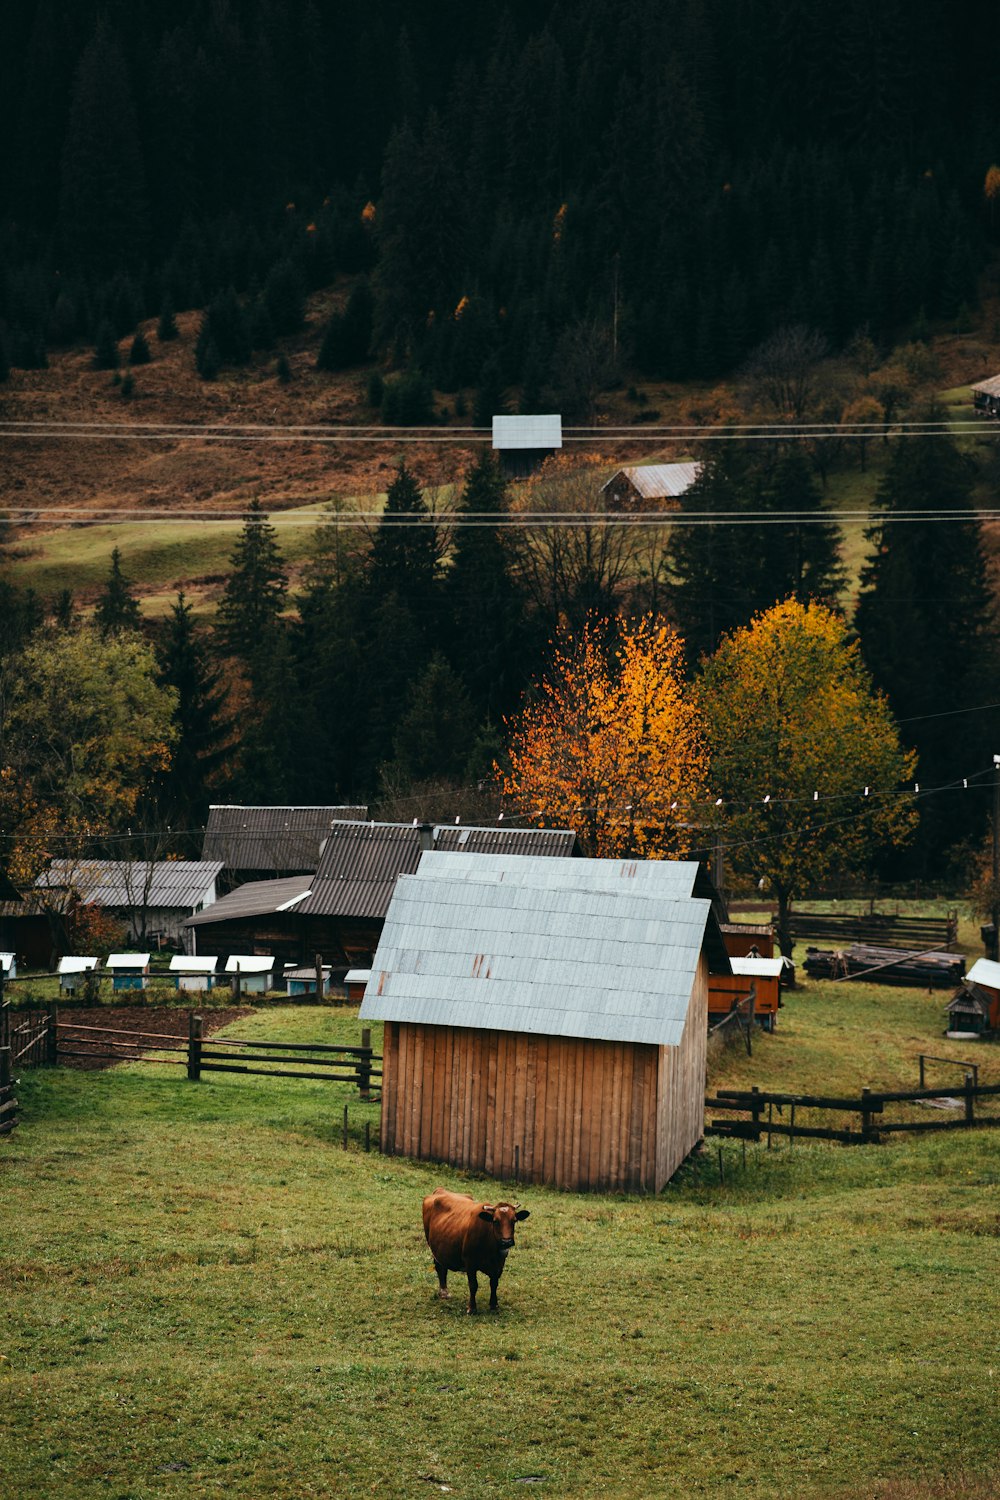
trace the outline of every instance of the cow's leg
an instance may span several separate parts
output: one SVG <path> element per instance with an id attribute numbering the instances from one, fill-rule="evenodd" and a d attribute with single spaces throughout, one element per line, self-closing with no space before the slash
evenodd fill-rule
<path id="1" fill-rule="evenodd" d="M 478 1281 L 476 1273 L 473 1269 L 467 1272 L 469 1287 L 469 1303 L 467 1311 L 471 1315 L 477 1314 L 476 1299 L 478 1288 Z"/>
<path id="2" fill-rule="evenodd" d="M 438 1295 L 440 1299 L 447 1299 L 450 1295 L 447 1288 L 447 1284 L 448 1268 L 435 1260 L 434 1264 L 439 1283 L 439 1290 Z"/>
<path id="3" fill-rule="evenodd" d="M 495 1276 L 490 1276 L 490 1300 L 489 1305 L 491 1311 L 498 1311 L 498 1305 L 497 1292 L 500 1276 L 500 1272 Z"/>

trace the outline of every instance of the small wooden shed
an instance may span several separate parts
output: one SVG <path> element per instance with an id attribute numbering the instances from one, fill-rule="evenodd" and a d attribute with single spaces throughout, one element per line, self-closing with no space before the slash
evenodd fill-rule
<path id="1" fill-rule="evenodd" d="M 315 994 L 317 985 L 317 974 L 316 965 L 299 967 L 286 967 L 283 976 L 289 996 Z M 325 996 L 330 993 L 332 981 L 332 966 L 322 964 L 322 992 Z"/>
<path id="2" fill-rule="evenodd" d="M 273 976 L 277 960 L 271 955 L 245 954 L 231 954 L 226 961 L 225 973 L 230 976 L 239 976 L 240 988 L 244 993 L 265 993 L 273 988 Z"/>
<path id="3" fill-rule="evenodd" d="M 699 866 L 687 863 L 459 855 L 425 852 L 416 873 L 398 880 L 360 1012 L 363 1020 L 383 1020 L 382 1151 L 445 1162 L 455 1167 L 576 1189 L 659 1191 L 702 1138 L 709 973 L 731 971 L 710 899 L 692 895 Z"/>
<path id="4" fill-rule="evenodd" d="M 697 462 L 678 463 L 641 465 L 619 469 L 602 487 L 600 492 L 609 510 L 631 511 L 652 510 L 674 510 L 679 508 L 679 500 L 695 482 L 703 466 Z"/>
<path id="5" fill-rule="evenodd" d="M 108 956 L 105 966 L 112 975 L 112 991 L 123 991 L 147 988 L 148 982 L 150 953 L 113 953 Z"/>
<path id="6" fill-rule="evenodd" d="M 218 960 L 217 956 L 203 955 L 173 955 L 169 965 L 169 971 L 174 978 L 176 987 L 178 991 L 203 992 L 211 990 L 214 982 Z"/>
<path id="7" fill-rule="evenodd" d="M 976 961 L 948 1006 L 948 1033 L 963 1036 L 982 1035 L 1000 1029 L 1000 963 L 983 958 Z"/>
<path id="8" fill-rule="evenodd" d="M 993 376 L 985 379 L 971 386 L 974 409 L 977 414 L 990 417 L 996 417 L 1000 412 L 1000 376 Z"/>
<path id="9" fill-rule="evenodd" d="M 777 1023 L 777 1013 L 781 1004 L 780 985 L 784 963 L 783 958 L 746 956 L 742 957 L 730 956 L 732 975 L 713 975 L 710 981 L 709 1000 L 709 1022 L 716 1023 L 731 1011 L 734 1002 L 746 998 L 754 987 L 755 993 L 754 1016 L 767 1031 L 774 1031 Z"/>
<path id="10" fill-rule="evenodd" d="M 494 415 L 492 422 L 492 448 L 498 455 L 503 471 L 510 478 L 525 478 L 543 463 L 545 459 L 563 447 L 561 415 L 555 414 L 539 415 Z"/>
<path id="11" fill-rule="evenodd" d="M 348 970 L 344 977 L 344 984 L 347 1000 L 352 1003 L 360 1004 L 364 998 L 365 990 L 371 975 L 371 970 L 357 968 Z"/>
<path id="12" fill-rule="evenodd" d="M 721 930 L 726 949 L 731 958 L 742 957 L 755 957 L 770 958 L 774 957 L 774 928 L 772 923 L 751 923 L 725 922 L 721 924 Z"/>
<path id="13" fill-rule="evenodd" d="M 87 974 L 97 968 L 100 960 L 95 956 L 64 955 L 58 962 L 59 989 L 61 995 L 74 996 L 78 989 L 83 987 Z"/>

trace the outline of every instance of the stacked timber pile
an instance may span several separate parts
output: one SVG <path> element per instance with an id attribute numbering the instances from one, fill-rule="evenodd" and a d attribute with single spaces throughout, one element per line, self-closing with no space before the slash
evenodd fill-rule
<path id="1" fill-rule="evenodd" d="M 953 988 L 962 981 L 965 973 L 965 959 L 963 955 L 947 952 L 925 952 L 873 946 L 856 942 L 848 948 L 837 950 L 807 949 L 804 968 L 811 977 L 822 978 L 862 979 L 866 982 L 929 988 Z"/>
<path id="2" fill-rule="evenodd" d="M 866 944 L 897 946 L 922 950 L 927 948 L 954 945 L 957 941 L 958 912 L 952 912 L 946 917 L 834 912 L 819 913 L 795 910 L 789 916 L 789 927 L 792 938 L 808 937 Z"/>

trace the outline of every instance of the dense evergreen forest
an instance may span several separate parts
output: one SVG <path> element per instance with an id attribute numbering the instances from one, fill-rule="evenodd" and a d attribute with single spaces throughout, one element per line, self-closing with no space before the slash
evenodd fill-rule
<path id="1" fill-rule="evenodd" d="M 928 317 L 958 318 L 972 302 L 990 228 L 983 197 L 984 173 L 1000 155 L 1000 15 L 916 0 L 605 0 L 413 7 L 396 0 L 144 0 L 10 0 L 0 21 L 0 313 L 9 363 L 41 365 L 48 349 L 97 335 L 105 323 L 120 337 L 141 317 L 207 305 L 232 289 L 257 308 L 249 338 L 263 347 L 301 317 L 301 295 L 344 272 L 372 272 L 374 345 L 389 360 L 419 368 L 438 388 L 491 383 L 522 388 L 527 405 L 579 348 L 618 353 L 640 373 L 676 377 L 723 373 L 779 324 L 805 321 L 838 346 L 861 324 L 882 338 Z M 330 355 L 346 363 L 357 356 L 358 338 Z"/>
<path id="2" fill-rule="evenodd" d="M 893 346 L 973 318 L 1000 190 L 1000 15 L 910 0 L 604 0 L 412 7 L 395 0 L 9 0 L 0 20 L 0 380 L 13 368 L 44 368 L 50 352 L 89 342 L 97 369 L 118 366 L 117 342 L 154 317 L 161 342 L 176 334 L 175 312 L 204 309 L 194 358 L 207 380 L 300 328 L 308 294 L 338 284 L 337 310 L 317 345 L 321 371 L 374 362 L 383 420 L 424 421 L 435 390 L 476 387 L 474 422 L 515 401 L 527 411 L 550 399 L 568 416 L 589 419 L 595 369 L 602 380 L 725 376 L 782 330 L 806 338 L 812 359 L 843 348 L 865 373 Z M 92 626 L 106 645 L 123 632 L 150 637 L 141 669 L 173 705 L 172 751 L 143 811 L 125 797 L 124 823 L 197 830 L 210 796 L 272 802 L 376 801 L 384 816 L 496 815 L 491 771 L 525 687 L 543 670 L 558 627 L 652 611 L 679 627 L 695 672 L 725 634 L 783 597 L 837 601 L 844 585 L 837 527 L 819 517 L 828 452 L 732 445 L 710 457 L 683 510 L 799 511 L 803 527 L 680 528 L 654 558 L 596 528 L 530 537 L 499 524 L 512 499 L 490 461 L 467 474 L 459 505 L 499 525 L 441 530 L 405 467 L 391 481 L 385 524 L 356 546 L 334 527 L 317 533 L 314 560 L 295 592 L 262 508 L 251 510 L 214 627 L 201 627 L 182 595 L 165 623 L 142 621 L 116 555 Z M 966 870 L 985 826 L 984 796 L 957 796 L 963 777 L 989 764 L 994 720 L 975 712 L 956 734 L 941 705 L 991 703 L 998 656 L 994 602 L 978 525 L 967 517 L 974 476 L 965 456 L 945 439 L 926 440 L 886 459 L 856 620 L 867 666 L 917 750 L 924 783 L 957 785 L 922 817 L 917 850 L 887 875 Z M 0 690 L 65 653 L 68 681 L 82 653 L 74 599 L 41 601 L 5 582 L 0 587 Z M 34 750 L 24 739 L 22 775 L 0 785 L 5 827 L 38 819 L 26 794 Z M 905 380 L 897 369 L 853 416 L 888 421 Z M 892 520 L 914 506 L 960 512 L 948 528 Z M 572 474 L 542 498 L 555 510 L 579 505 Z M 17 766 L 15 741 L 0 747 L 0 779 Z M 150 356 L 137 332 L 129 363 Z"/>

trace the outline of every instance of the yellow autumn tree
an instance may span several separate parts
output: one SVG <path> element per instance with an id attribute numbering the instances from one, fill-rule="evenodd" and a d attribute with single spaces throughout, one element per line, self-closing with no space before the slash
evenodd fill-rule
<path id="1" fill-rule="evenodd" d="M 620 624 L 617 642 L 610 642 L 607 625 L 591 616 L 577 638 L 563 637 L 557 646 L 551 669 L 519 716 L 509 722 L 509 767 L 503 789 L 519 814 L 542 826 L 569 826 L 576 829 L 585 853 L 591 856 L 659 858 L 686 853 L 692 834 L 687 824 L 691 807 L 706 795 L 707 757 L 699 713 L 683 681 L 683 641 L 662 622 L 647 616 L 634 625 Z"/>
<path id="2" fill-rule="evenodd" d="M 886 699 L 876 691 L 843 619 L 827 607 L 788 600 L 776 605 L 727 637 L 701 671 L 699 697 L 708 739 L 714 788 L 721 795 L 727 858 L 732 868 L 768 885 L 777 900 L 781 951 L 790 953 L 788 918 L 792 899 L 836 875 L 861 871 L 881 848 L 902 844 L 917 824 L 914 798 L 904 787 L 915 774 L 916 756 L 903 748 Z"/>

